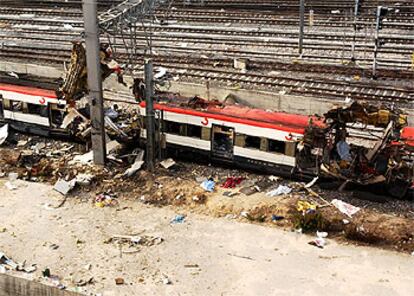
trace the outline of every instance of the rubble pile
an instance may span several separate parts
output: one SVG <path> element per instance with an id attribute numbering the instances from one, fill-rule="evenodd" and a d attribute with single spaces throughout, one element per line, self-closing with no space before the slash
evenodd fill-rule
<path id="1" fill-rule="evenodd" d="M 350 107 L 334 109 L 324 115 L 325 126 L 310 125 L 305 132 L 298 163 L 301 169 L 313 167 L 317 164 L 315 173 L 324 178 L 333 178 L 341 181 L 340 190 L 346 186 L 357 185 L 377 188 L 377 192 L 382 191 L 394 197 L 404 198 L 413 182 L 414 170 L 414 158 L 413 150 L 401 141 L 401 131 L 407 124 L 407 117 L 401 110 L 384 107 L 377 107 L 363 103 L 354 102 Z"/>

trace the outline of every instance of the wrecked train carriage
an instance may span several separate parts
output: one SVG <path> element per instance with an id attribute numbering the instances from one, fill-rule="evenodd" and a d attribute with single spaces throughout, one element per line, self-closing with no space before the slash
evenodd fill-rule
<path id="1" fill-rule="evenodd" d="M 187 156 L 192 155 L 202 155 L 204 160 L 210 160 L 243 168 L 259 170 L 264 172 L 275 173 L 288 177 L 292 176 L 292 171 L 296 166 L 296 147 L 299 140 L 303 135 L 304 130 L 308 123 L 309 118 L 305 116 L 276 112 L 269 112 L 259 109 L 253 109 L 236 105 L 226 105 L 197 98 L 190 100 L 179 98 L 172 99 L 160 99 L 154 106 L 162 123 L 160 131 L 161 145 L 169 151 L 173 153 Z M 140 102 L 140 112 L 145 117 L 145 102 Z M 141 133 L 143 140 L 147 136 L 144 128 Z M 309 178 L 314 175 L 310 173 Z"/>
<path id="2" fill-rule="evenodd" d="M 54 91 L 45 89 L 10 84 L 0 83 L 0 120 L 10 124 L 10 126 L 19 131 L 32 133 L 47 136 L 69 136 L 68 130 L 61 127 L 64 118 L 67 113 L 68 106 L 65 100 L 59 99 Z"/>
<path id="3" fill-rule="evenodd" d="M 10 84 L 0 83 L 0 121 L 9 124 L 12 128 L 21 132 L 26 132 L 46 136 L 52 136 L 69 138 L 81 142 L 90 142 L 91 123 L 89 117 L 89 108 L 86 98 L 69 103 L 65 100 L 59 98 L 54 91 L 45 89 Z M 139 126 L 135 125 L 137 121 L 135 117 L 130 113 L 126 114 L 120 110 L 116 110 L 110 109 L 108 116 L 105 116 L 105 121 L 107 134 L 112 138 L 122 142 L 133 141 L 139 134 Z M 116 119 L 113 118 L 116 113 Z"/>
<path id="4" fill-rule="evenodd" d="M 367 162 L 368 175 L 362 175 L 361 167 L 356 168 L 356 163 L 351 164 L 352 172 L 344 176 L 336 172 L 332 174 L 332 169 L 322 157 L 327 154 L 336 154 L 332 149 L 332 143 L 328 143 L 327 133 L 332 127 L 320 118 L 255 109 L 237 105 L 226 105 L 216 102 L 210 102 L 196 97 L 190 100 L 177 98 L 171 99 L 165 98 L 159 100 L 154 106 L 162 123 L 160 131 L 161 146 L 176 154 L 189 156 L 191 152 L 203 155 L 203 159 L 229 164 L 243 168 L 252 169 L 284 176 L 302 179 L 308 179 L 318 176 L 322 179 L 337 179 L 362 185 L 375 183 L 400 184 L 396 181 L 403 180 L 405 190 L 412 184 L 412 155 L 409 148 L 414 148 L 414 143 L 408 139 L 414 135 L 414 129 L 407 127 L 400 129 L 407 140 L 402 136 L 398 135 L 398 141 L 390 141 L 386 147 L 380 147 L 383 155 L 393 149 L 407 152 L 404 161 L 405 166 L 398 168 L 394 165 L 394 172 L 386 174 L 372 163 Z M 352 134 L 352 149 L 372 151 L 381 139 L 384 131 L 384 127 L 376 127 L 369 129 L 361 123 L 348 123 L 346 130 Z M 145 114 L 145 101 L 140 104 L 141 114 Z M 401 197 L 406 190 L 399 192 L 390 192 L 395 196 Z M 145 138 L 145 128 L 142 132 L 142 138 Z M 347 164 L 338 161 L 339 165 Z M 401 145 L 406 148 L 402 150 Z"/>

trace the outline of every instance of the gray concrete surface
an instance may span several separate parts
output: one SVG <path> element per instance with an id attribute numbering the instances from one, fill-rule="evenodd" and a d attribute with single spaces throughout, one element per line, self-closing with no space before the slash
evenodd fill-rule
<path id="1" fill-rule="evenodd" d="M 93 277 L 95 284 L 74 289 L 79 292 L 89 292 L 100 293 L 104 296 L 114 295 L 261 295 L 414 295 L 414 256 L 371 248 L 339 244 L 328 237 L 328 244 L 323 250 L 307 244 L 313 237 L 279 229 L 244 223 L 235 220 L 214 218 L 192 214 L 179 209 L 148 207 L 134 200 L 121 200 L 118 208 L 97 208 L 91 202 L 70 198 L 62 208 L 50 209 L 63 198 L 48 185 L 17 181 L 19 189 L 10 192 L 4 185 L 5 180 L 0 180 L 0 229 L 6 228 L 4 232 L 0 232 L 0 250 L 18 262 L 37 263 L 38 271 L 33 274 L 16 273 L 17 275 L 43 282 L 40 273 L 47 266 L 52 273 L 58 275 L 67 286 L 72 287 L 77 280 Z M 113 243 L 107 243 L 107 239 L 116 234 L 134 234 L 138 233 L 163 237 L 165 241 L 161 244 L 142 248 L 138 252 L 121 255 L 119 246 Z M 168 222 L 178 213 L 188 214 L 185 224 L 172 225 Z M 117 276 L 125 279 L 125 285 L 116 286 L 114 280 Z M 165 275 L 172 281 L 167 286 L 161 282 Z M 185 267 L 194 263 L 200 267 L 196 268 Z M 57 249 L 50 248 L 51 244 L 59 245 Z M 90 263 L 91 269 L 85 268 Z"/>

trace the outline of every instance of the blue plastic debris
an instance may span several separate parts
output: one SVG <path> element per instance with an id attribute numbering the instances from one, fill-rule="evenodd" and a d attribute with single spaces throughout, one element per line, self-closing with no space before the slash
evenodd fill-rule
<path id="1" fill-rule="evenodd" d="M 211 192 L 213 192 L 215 187 L 215 183 L 214 180 L 210 179 L 203 181 L 200 186 L 206 191 Z"/>
<path id="2" fill-rule="evenodd" d="M 171 224 L 184 223 L 185 221 L 185 216 L 183 215 L 176 215 L 170 222 Z"/>
<path id="3" fill-rule="evenodd" d="M 285 218 L 282 216 L 274 215 L 273 213 L 272 217 L 272 221 L 279 221 Z"/>

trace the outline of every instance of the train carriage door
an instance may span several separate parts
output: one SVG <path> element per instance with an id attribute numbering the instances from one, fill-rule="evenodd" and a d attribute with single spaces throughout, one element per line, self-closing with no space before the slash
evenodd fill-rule
<path id="1" fill-rule="evenodd" d="M 234 128 L 222 126 L 214 125 L 212 127 L 211 147 L 212 158 L 223 160 L 233 160 L 234 140 Z"/>

